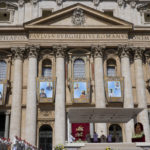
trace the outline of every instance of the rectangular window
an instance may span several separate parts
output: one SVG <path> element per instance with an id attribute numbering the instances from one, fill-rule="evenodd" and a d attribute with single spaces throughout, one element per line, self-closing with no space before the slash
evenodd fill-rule
<path id="1" fill-rule="evenodd" d="M 107 76 L 116 76 L 116 73 L 115 66 L 108 66 L 107 69 Z"/>
<path id="2" fill-rule="evenodd" d="M 0 21 L 9 21 L 10 19 L 10 12 L 4 11 L 0 11 Z"/>
<path id="3" fill-rule="evenodd" d="M 150 13 L 144 13 L 144 18 L 145 22 L 150 22 Z"/>
<path id="4" fill-rule="evenodd" d="M 50 15 L 52 12 L 52 10 L 47 9 L 43 9 L 42 12 L 42 17 L 46 17 Z"/>

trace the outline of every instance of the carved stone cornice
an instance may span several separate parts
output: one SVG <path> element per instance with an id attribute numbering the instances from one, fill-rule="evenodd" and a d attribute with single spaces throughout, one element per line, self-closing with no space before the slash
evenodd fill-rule
<path id="1" fill-rule="evenodd" d="M 143 54 L 145 50 L 145 48 L 140 47 L 134 48 L 136 47 L 132 48 L 134 53 L 134 57 L 135 61 L 137 59 L 142 59 L 143 58 Z"/>
<path id="2" fill-rule="evenodd" d="M 30 2 L 34 5 L 36 5 L 37 4 L 39 0 L 30 0 Z"/>
<path id="3" fill-rule="evenodd" d="M 40 46 L 38 45 L 34 46 L 36 45 L 29 45 L 28 48 L 28 57 L 31 58 L 32 57 L 36 57 L 37 58 L 40 48 Z"/>
<path id="4" fill-rule="evenodd" d="M 130 52 L 131 50 L 129 46 L 125 45 L 119 45 L 118 47 L 118 51 L 119 55 L 121 58 L 125 57 L 129 57 L 130 56 Z"/>
<path id="5" fill-rule="evenodd" d="M 98 57 L 103 57 L 104 51 L 104 50 L 106 47 L 104 44 L 103 46 L 97 45 L 93 45 L 92 44 L 91 49 L 95 58 Z"/>
<path id="6" fill-rule="evenodd" d="M 25 49 L 25 47 L 15 47 L 11 48 L 11 49 L 13 56 L 14 59 L 21 59 L 22 60 L 24 55 Z"/>
<path id="7" fill-rule="evenodd" d="M 56 55 L 56 57 L 65 57 L 65 53 L 67 48 L 67 45 L 55 45 L 54 44 L 53 49 Z"/>
<path id="8" fill-rule="evenodd" d="M 101 0 L 93 0 L 94 5 L 97 6 L 99 5 L 100 1 Z"/>
<path id="9" fill-rule="evenodd" d="M 63 1 L 64 0 L 56 0 L 57 5 L 60 5 L 58 6 L 62 5 Z"/>
<path id="10" fill-rule="evenodd" d="M 72 18 L 72 23 L 75 25 L 84 25 L 85 21 L 85 16 L 83 10 L 79 8 L 76 8 L 73 13 Z"/>
<path id="11" fill-rule="evenodd" d="M 18 3 L 20 7 L 24 7 L 23 6 L 25 2 L 25 0 L 18 0 Z"/>

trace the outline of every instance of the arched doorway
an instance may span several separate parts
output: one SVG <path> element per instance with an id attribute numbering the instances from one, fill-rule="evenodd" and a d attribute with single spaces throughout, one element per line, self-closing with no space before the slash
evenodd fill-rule
<path id="1" fill-rule="evenodd" d="M 121 129 L 120 125 L 116 124 L 112 124 L 111 126 L 110 124 L 109 130 L 109 134 L 112 135 L 112 142 L 122 142 L 123 141 L 122 138 L 122 127 Z"/>
<path id="2" fill-rule="evenodd" d="M 48 125 L 44 125 L 40 127 L 39 132 L 39 148 L 43 150 L 52 150 L 52 128 Z"/>

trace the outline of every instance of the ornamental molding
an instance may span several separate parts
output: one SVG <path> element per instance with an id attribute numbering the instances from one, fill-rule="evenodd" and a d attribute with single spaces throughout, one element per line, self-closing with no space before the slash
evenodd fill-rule
<path id="1" fill-rule="evenodd" d="M 94 5 L 97 6 L 99 5 L 100 1 L 101 0 L 93 0 Z"/>
<path id="2" fill-rule="evenodd" d="M 37 4 L 39 0 L 30 0 L 30 2 L 34 5 L 36 5 Z"/>
<path id="3" fill-rule="evenodd" d="M 18 3 L 20 7 L 24 7 L 23 6 L 25 2 L 25 0 L 19 0 Z"/>
<path id="4" fill-rule="evenodd" d="M 119 45 L 118 48 L 118 52 L 121 58 L 125 57 L 129 57 L 130 55 L 131 48 L 129 46 L 125 45 Z"/>
<path id="5" fill-rule="evenodd" d="M 22 60 L 24 56 L 25 51 L 25 47 L 13 47 L 15 48 L 11 48 L 12 54 L 13 54 L 13 58 L 16 60 L 17 59 L 21 59 Z"/>
<path id="6" fill-rule="evenodd" d="M 29 58 L 33 57 L 37 57 L 39 52 L 40 46 L 38 45 L 29 45 L 28 47 L 27 45 L 28 52 L 28 56 Z"/>
<path id="7" fill-rule="evenodd" d="M 75 25 L 84 25 L 85 21 L 85 16 L 83 10 L 80 8 L 76 8 L 73 13 L 72 18 L 72 23 Z"/>
<path id="8" fill-rule="evenodd" d="M 63 1 L 64 0 L 56 0 L 57 5 L 60 5 L 58 6 L 62 5 Z"/>
<path id="9" fill-rule="evenodd" d="M 55 53 L 56 57 L 65 57 L 65 53 L 67 48 L 67 45 L 55 45 L 54 44 L 53 49 Z"/>
<path id="10" fill-rule="evenodd" d="M 142 59 L 143 57 L 143 53 L 144 55 L 145 48 L 139 47 L 135 48 L 132 48 L 132 49 L 134 53 L 134 57 L 135 61 L 137 59 Z"/>
<path id="11" fill-rule="evenodd" d="M 127 3 L 132 7 L 130 8 L 135 8 L 137 4 L 137 2 L 140 0 L 117 0 L 117 2 L 120 7 L 124 6 L 124 8 L 127 4 Z"/>
<path id="12" fill-rule="evenodd" d="M 104 45 L 93 45 L 92 44 L 91 49 L 95 58 L 98 57 L 103 57 L 104 51 L 104 49 L 107 47 Z"/>

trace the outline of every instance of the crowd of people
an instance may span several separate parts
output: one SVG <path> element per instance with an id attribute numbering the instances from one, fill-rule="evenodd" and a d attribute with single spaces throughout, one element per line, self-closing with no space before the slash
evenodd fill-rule
<path id="1" fill-rule="evenodd" d="M 12 150 L 38 150 L 38 148 L 32 145 L 26 141 L 21 139 L 22 138 L 20 138 L 16 136 L 15 136 L 12 147 Z"/>
<path id="2" fill-rule="evenodd" d="M 11 144 L 10 139 L 4 138 L 0 138 L 0 150 L 11 150 L 11 146 L 12 142 Z"/>
<path id="3" fill-rule="evenodd" d="M 20 138 L 16 136 L 15 137 L 13 142 L 14 143 L 10 142 L 10 139 L 4 138 L 0 138 L 0 150 L 38 150 L 38 148 L 32 145 L 24 140 L 23 140 Z"/>

